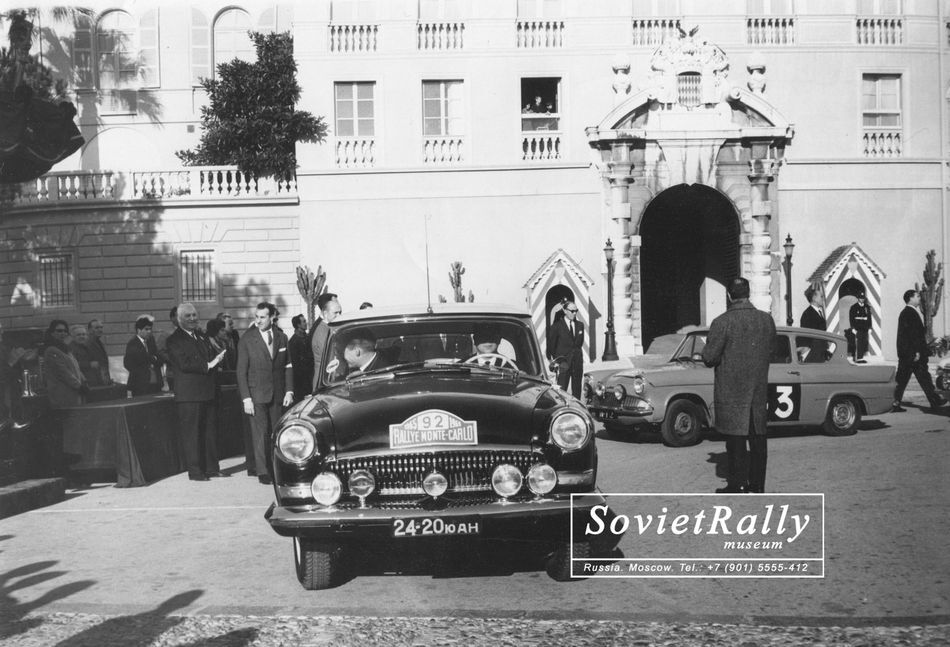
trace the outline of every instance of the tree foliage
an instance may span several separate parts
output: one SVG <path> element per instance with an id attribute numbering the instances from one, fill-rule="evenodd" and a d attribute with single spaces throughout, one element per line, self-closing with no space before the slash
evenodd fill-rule
<path id="1" fill-rule="evenodd" d="M 218 66 L 216 79 L 202 79 L 201 83 L 209 97 L 209 105 L 201 109 L 201 143 L 194 149 L 175 153 L 185 165 L 236 165 L 240 170 L 259 176 L 272 176 L 286 180 L 294 177 L 296 169 L 295 146 L 296 142 L 318 142 L 324 140 L 328 128 L 322 118 L 294 108 L 300 95 L 293 52 L 293 39 L 289 33 L 265 34 L 250 32 L 257 52 L 257 62 L 250 63 L 236 59 Z"/>

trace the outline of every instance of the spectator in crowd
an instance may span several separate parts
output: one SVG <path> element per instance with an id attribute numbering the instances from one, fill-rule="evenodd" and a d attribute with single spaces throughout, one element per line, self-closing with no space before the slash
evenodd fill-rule
<path id="1" fill-rule="evenodd" d="M 767 460 L 767 431 L 768 373 L 770 356 L 776 333 L 774 322 L 769 314 L 756 309 L 749 300 L 749 282 L 743 278 L 736 278 L 727 287 L 728 306 L 726 312 L 715 318 L 711 325 L 702 355 L 706 365 L 714 368 L 714 404 L 716 416 L 716 431 L 726 436 L 727 468 L 727 486 L 716 490 L 721 493 L 764 492 Z"/>
<path id="2" fill-rule="evenodd" d="M 871 325 L 871 310 L 866 301 L 866 295 L 864 291 L 860 291 L 857 296 L 857 302 L 852 305 L 849 312 L 849 317 L 855 342 L 855 351 L 854 358 L 857 363 L 867 363 L 864 357 L 867 352 L 869 343 L 869 333 Z"/>
<path id="3" fill-rule="evenodd" d="M 174 369 L 169 360 L 167 349 L 167 339 L 178 327 L 177 305 L 169 310 L 169 318 L 172 328 L 168 331 L 162 331 L 155 335 L 157 348 L 160 356 L 163 362 L 163 369 L 167 390 L 172 391 L 174 379 L 173 373 Z"/>
<path id="4" fill-rule="evenodd" d="M 88 385 L 95 384 L 99 378 L 98 370 L 91 367 L 92 358 L 88 343 L 89 341 L 88 330 L 86 326 L 82 324 L 74 324 L 70 326 L 68 346 L 71 353 L 79 365 Z"/>
<path id="5" fill-rule="evenodd" d="M 225 354 L 224 358 L 217 368 L 220 371 L 232 371 L 236 370 L 237 349 L 231 344 L 231 337 L 224 321 L 216 318 L 208 321 L 206 329 L 206 334 L 216 354 L 224 350 Z"/>
<path id="6" fill-rule="evenodd" d="M 809 305 L 802 313 L 800 319 L 800 327 L 824 331 L 828 330 L 827 329 L 826 319 L 823 312 L 823 301 L 821 293 L 811 285 L 805 292 L 805 297 L 809 301 Z"/>
<path id="7" fill-rule="evenodd" d="M 287 352 L 288 341 L 283 332 L 272 327 L 277 307 L 268 302 L 262 302 L 257 305 L 254 325 L 240 338 L 239 345 L 237 375 L 238 390 L 242 399 L 245 414 L 250 416 L 254 444 L 255 470 L 261 483 L 268 484 L 273 482 L 269 466 L 271 433 L 282 413 L 283 408 L 293 403 L 293 367 Z"/>
<path id="8" fill-rule="evenodd" d="M 214 355 L 205 335 L 199 330 L 197 309 L 190 303 L 182 303 L 177 308 L 178 326 L 168 338 L 166 345 L 169 360 L 174 369 L 174 390 L 184 457 L 190 479 L 194 481 L 207 481 L 211 477 L 228 476 L 220 471 L 217 456 L 215 432 L 216 427 L 214 402 L 215 390 L 214 368 L 224 360 L 224 351 Z"/>
<path id="9" fill-rule="evenodd" d="M 88 385 L 76 359 L 72 354 L 69 347 L 69 325 L 65 320 L 55 319 L 50 324 L 46 333 L 44 355 L 44 374 L 50 408 L 57 409 L 81 405 L 85 402 L 85 395 L 88 391 Z"/>
<path id="10" fill-rule="evenodd" d="M 556 317 L 548 337 L 549 341 L 548 350 L 549 359 L 559 361 L 559 368 L 557 378 L 559 386 L 566 392 L 570 383 L 571 391 L 575 398 L 580 398 L 581 394 L 584 362 L 583 350 L 585 331 L 583 322 L 577 319 L 578 308 L 575 303 L 565 299 L 561 303 L 561 309 L 565 315 L 561 319 Z"/>
<path id="11" fill-rule="evenodd" d="M 231 315 L 225 312 L 222 312 L 217 314 L 216 318 L 224 322 L 225 324 L 228 335 L 236 352 L 236 350 L 240 335 L 234 326 L 234 321 Z"/>
<path id="12" fill-rule="evenodd" d="M 137 396 L 160 392 L 162 387 L 161 369 L 163 362 L 159 354 L 153 335 L 153 326 L 154 318 L 150 315 L 140 315 L 135 322 L 135 334 L 127 344 L 123 360 L 123 365 L 129 373 L 127 383 L 127 389 L 132 396 Z"/>
<path id="13" fill-rule="evenodd" d="M 21 347 L 8 348 L 3 342 L 3 327 L 0 323 L 0 423 L 13 416 L 14 405 L 20 393 L 14 391 L 17 383 L 19 368 L 21 360 L 28 360 L 35 357 L 35 351 L 27 351 Z"/>
<path id="14" fill-rule="evenodd" d="M 100 319 L 94 319 L 88 322 L 88 340 L 87 344 L 89 355 L 88 365 L 80 364 L 90 386 L 104 386 L 111 385 L 112 381 L 109 369 L 109 360 L 103 338 L 104 326 Z"/>
<path id="15" fill-rule="evenodd" d="M 313 381 L 314 360 L 311 346 L 308 339 L 306 317 L 302 313 L 291 319 L 294 331 L 288 342 L 288 350 L 291 362 L 293 366 L 294 401 L 298 402 L 311 393 Z"/>
<path id="16" fill-rule="evenodd" d="M 949 402 L 940 396 L 935 390 L 928 364 L 930 353 L 926 338 L 926 331 L 923 314 L 920 310 L 920 293 L 916 290 L 907 290 L 903 296 L 906 305 L 899 315 L 897 334 L 897 344 L 898 364 L 892 412 L 902 412 L 907 411 L 901 405 L 904 392 L 912 373 L 916 378 L 932 408 L 944 406 Z"/>
<path id="17" fill-rule="evenodd" d="M 318 297 L 317 304 L 321 315 L 314 324 L 310 332 L 310 340 L 312 352 L 314 359 L 314 376 L 312 386 L 312 392 L 316 392 L 323 374 L 324 368 L 322 364 L 323 357 L 329 335 L 329 324 L 338 317 L 342 310 L 336 294 L 327 292 Z"/>

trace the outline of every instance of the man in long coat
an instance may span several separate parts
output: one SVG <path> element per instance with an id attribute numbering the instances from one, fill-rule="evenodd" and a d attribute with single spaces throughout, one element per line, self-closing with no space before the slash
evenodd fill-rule
<path id="1" fill-rule="evenodd" d="M 727 485 L 716 492 L 764 492 L 767 457 L 767 438 L 766 434 L 769 362 L 776 332 L 774 323 L 770 315 L 755 308 L 749 301 L 749 282 L 743 278 L 736 278 L 728 285 L 727 294 L 730 302 L 727 311 L 712 321 L 702 357 L 707 366 L 715 367 L 714 400 L 715 426 L 718 432 L 726 436 L 727 462 Z M 748 440 L 749 452 L 745 449 Z"/>

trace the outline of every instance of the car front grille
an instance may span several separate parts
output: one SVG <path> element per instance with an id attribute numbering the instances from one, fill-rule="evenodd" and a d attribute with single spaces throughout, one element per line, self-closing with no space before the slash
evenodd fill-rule
<path id="1" fill-rule="evenodd" d="M 364 469 L 372 473 L 376 481 L 376 492 L 383 497 L 401 497 L 425 494 L 421 484 L 425 476 L 433 471 L 437 471 L 444 475 L 448 482 L 447 494 L 492 492 L 491 475 L 495 467 L 505 463 L 514 465 L 525 475 L 533 464 L 544 461 L 541 452 L 529 451 L 484 450 L 480 451 L 448 451 L 338 459 L 326 462 L 326 468 L 336 473 L 346 488 L 349 477 L 355 470 Z"/>

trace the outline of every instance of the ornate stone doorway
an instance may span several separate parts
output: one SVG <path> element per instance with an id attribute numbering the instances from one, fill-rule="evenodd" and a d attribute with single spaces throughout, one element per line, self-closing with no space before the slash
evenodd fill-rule
<path id="1" fill-rule="evenodd" d="M 705 325 L 725 309 L 724 285 L 739 275 L 739 241 L 740 225 L 738 216 L 731 202 L 716 190 L 702 185 L 681 184 L 663 191 L 646 208 L 640 226 L 640 269 L 643 348 L 647 351 L 654 337 L 674 332 L 687 325 Z"/>

